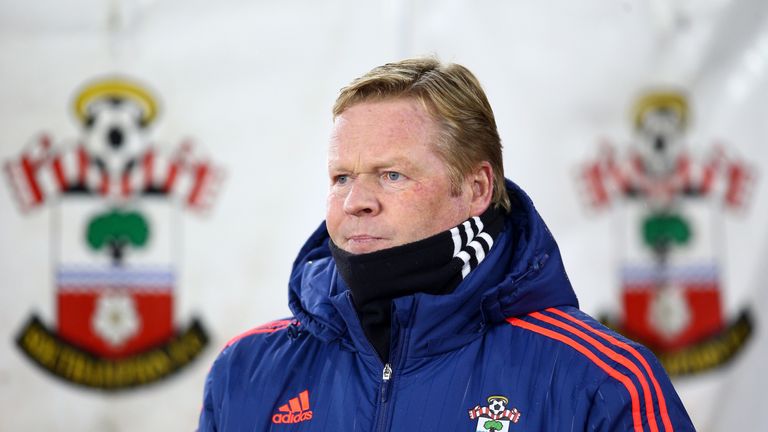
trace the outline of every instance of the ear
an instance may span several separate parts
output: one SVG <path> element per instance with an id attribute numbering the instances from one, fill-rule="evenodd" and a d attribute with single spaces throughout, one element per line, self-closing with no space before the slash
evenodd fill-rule
<path id="1" fill-rule="evenodd" d="M 471 216 L 480 216 L 489 206 L 493 196 L 493 180 L 494 176 L 493 169 L 488 161 L 482 161 L 468 177 L 471 193 L 470 210 Z"/>

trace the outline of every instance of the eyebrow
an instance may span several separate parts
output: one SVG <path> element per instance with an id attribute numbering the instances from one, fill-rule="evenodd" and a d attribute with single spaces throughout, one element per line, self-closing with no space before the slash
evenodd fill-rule
<path id="1" fill-rule="evenodd" d="M 398 168 L 402 168 L 409 171 L 415 170 L 415 167 L 409 158 L 401 157 L 397 157 L 395 158 L 378 161 L 374 161 L 370 170 L 366 169 L 365 171 L 375 172 L 395 167 Z M 345 163 L 339 163 L 338 159 L 335 161 L 329 161 L 328 166 L 329 170 L 346 171 L 353 171 L 341 169 L 345 166 Z"/>

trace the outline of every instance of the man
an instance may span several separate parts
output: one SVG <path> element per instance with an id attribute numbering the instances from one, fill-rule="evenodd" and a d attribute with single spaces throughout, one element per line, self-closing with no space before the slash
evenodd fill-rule
<path id="1" fill-rule="evenodd" d="M 297 431 L 433 431 L 694 430 L 687 414 L 664 371 L 648 350 L 613 333 L 579 310 L 555 242 L 527 196 L 514 183 L 504 180 L 500 141 L 490 106 L 476 78 L 464 67 L 427 58 L 408 60 L 377 67 L 342 90 L 334 108 L 334 124 L 328 159 L 330 184 L 326 220 L 307 241 L 295 262 L 289 284 L 289 305 L 295 316 L 254 329 L 230 342 L 215 362 L 207 378 L 200 430 Z"/>

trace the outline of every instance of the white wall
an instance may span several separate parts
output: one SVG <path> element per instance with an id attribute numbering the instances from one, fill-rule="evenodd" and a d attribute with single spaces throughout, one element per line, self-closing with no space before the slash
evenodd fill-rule
<path id="1" fill-rule="evenodd" d="M 152 136 L 170 146 L 192 136 L 228 174 L 214 210 L 206 218 L 184 215 L 184 243 L 176 319 L 182 323 L 194 313 L 202 317 L 214 339 L 202 359 L 166 382 L 123 394 L 107 395 L 62 384 L 30 364 L 13 344 L 13 337 L 33 310 L 53 322 L 53 286 L 50 253 L 50 208 L 21 215 L 5 183 L 0 191 L 0 430 L 158 431 L 194 429 L 201 400 L 203 378 L 218 349 L 230 337 L 257 324 L 288 315 L 286 282 L 290 265 L 303 240 L 323 218 L 326 183 L 324 165 L 331 106 L 339 88 L 371 67 L 407 56 L 432 53 L 470 67 L 484 84 L 495 111 L 504 144 L 507 175 L 528 190 L 560 243 L 567 267 L 584 309 L 592 314 L 617 305 L 610 218 L 589 213 L 581 204 L 572 178 L 579 163 L 594 156 L 600 136 L 621 144 L 629 139 L 628 109 L 637 90 L 656 84 L 683 85 L 693 95 L 694 125 L 689 137 L 692 149 L 705 149 L 718 140 L 751 161 L 760 178 L 768 169 L 768 73 L 768 8 L 762 0 L 652 1 L 632 0 L 532 1 L 305 1 L 94 0 L 19 2 L 0 0 L 0 161 L 13 160 L 36 133 L 46 130 L 59 139 L 72 139 L 80 134 L 69 107 L 75 90 L 90 78 L 116 72 L 140 78 L 160 94 L 163 111 Z M 768 384 L 759 364 L 768 352 L 768 334 L 759 326 L 754 341 L 729 369 L 676 382 L 699 429 L 712 431 L 768 429 L 768 420 L 761 419 L 757 392 Z M 752 302 L 758 311 L 766 303 L 764 266 L 768 251 L 768 187 L 759 180 L 749 209 L 726 220 L 725 279 L 728 313 Z"/>

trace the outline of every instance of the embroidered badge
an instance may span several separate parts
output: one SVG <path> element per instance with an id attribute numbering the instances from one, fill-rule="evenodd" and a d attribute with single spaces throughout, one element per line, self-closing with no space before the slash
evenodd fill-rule
<path id="1" fill-rule="evenodd" d="M 203 158 L 194 157 L 192 144 L 188 142 L 167 153 L 149 140 L 149 128 L 158 117 L 156 98 L 142 85 L 124 78 L 107 78 L 88 83 L 78 94 L 74 103 L 75 116 L 80 121 L 81 135 L 75 140 L 56 142 L 44 133 L 33 140 L 17 159 L 5 163 L 5 170 L 22 212 L 41 208 L 45 204 L 51 207 L 55 292 L 56 325 L 50 328 L 34 314 L 18 336 L 17 344 L 31 360 L 66 381 L 92 388 L 115 390 L 151 383 L 184 367 L 202 351 L 208 339 L 201 323 L 195 318 L 186 329 L 174 329 L 173 315 L 177 284 L 175 257 L 179 232 L 178 213 L 182 207 L 196 212 L 206 210 L 215 194 L 221 171 Z"/>
<path id="2" fill-rule="evenodd" d="M 683 139 L 690 122 L 688 101 L 682 92 L 665 90 L 648 92 L 637 101 L 634 112 L 634 139 L 626 152 L 619 152 L 607 143 L 597 158 L 584 166 L 580 173 L 585 195 L 593 209 L 612 209 L 621 231 L 615 237 L 619 243 L 622 318 L 603 318 L 604 323 L 654 349 L 670 376 L 706 370 L 724 364 L 738 352 L 749 337 L 752 327 L 749 310 L 745 308 L 731 320 L 723 315 L 723 298 L 725 294 L 720 266 L 724 210 L 741 210 L 750 198 L 754 175 L 751 166 L 718 146 L 708 156 L 700 157 L 687 150 Z"/>
<path id="3" fill-rule="evenodd" d="M 477 419 L 476 432 L 505 432 L 509 430 L 509 426 L 519 421 L 521 414 L 516 408 L 508 408 L 509 399 L 503 396 L 489 396 L 487 400 L 488 405 L 483 407 L 478 405 L 474 408 L 469 410 L 469 416 L 471 420 Z"/>

